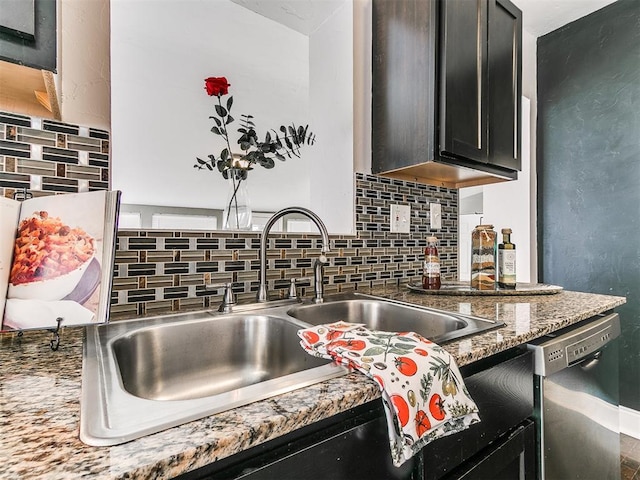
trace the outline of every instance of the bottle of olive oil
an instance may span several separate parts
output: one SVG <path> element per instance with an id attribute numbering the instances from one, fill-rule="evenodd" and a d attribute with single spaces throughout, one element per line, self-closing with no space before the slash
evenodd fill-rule
<path id="1" fill-rule="evenodd" d="M 510 228 L 503 228 L 501 232 L 503 236 L 503 242 L 498 245 L 498 284 L 499 288 L 508 289 L 516 289 L 516 245 L 512 243 L 510 238 L 512 231 Z"/>

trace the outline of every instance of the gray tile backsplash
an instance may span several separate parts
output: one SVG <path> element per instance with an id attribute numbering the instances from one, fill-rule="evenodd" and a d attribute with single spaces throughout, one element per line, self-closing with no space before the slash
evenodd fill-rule
<path id="1" fill-rule="evenodd" d="M 11 198 L 17 190 L 29 189 L 34 196 L 39 196 L 109 189 L 110 169 L 110 135 L 107 131 L 73 125 L 55 121 L 0 111 L 0 195 Z"/>

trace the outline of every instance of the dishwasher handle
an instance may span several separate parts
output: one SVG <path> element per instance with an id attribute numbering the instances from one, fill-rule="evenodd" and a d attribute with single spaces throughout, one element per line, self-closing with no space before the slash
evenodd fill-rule
<path id="1" fill-rule="evenodd" d="M 586 362 L 584 368 L 592 368 L 597 362 L 598 358 L 595 354 L 605 348 L 608 343 L 619 337 L 621 333 L 619 315 L 618 313 L 612 313 L 597 316 L 557 332 L 557 336 L 551 337 L 544 337 L 527 345 L 527 348 L 534 351 L 534 373 L 539 376 L 546 377 L 568 367 Z"/>
<path id="2" fill-rule="evenodd" d="M 578 361 L 570 366 L 578 365 L 582 370 L 589 371 L 596 367 L 599 362 L 602 355 L 603 350 L 598 350 L 590 355 Z"/>

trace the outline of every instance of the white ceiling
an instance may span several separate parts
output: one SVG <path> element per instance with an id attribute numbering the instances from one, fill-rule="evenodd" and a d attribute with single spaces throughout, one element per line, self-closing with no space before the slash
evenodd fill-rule
<path id="1" fill-rule="evenodd" d="M 345 0 L 231 0 L 232 2 L 245 7 L 252 11 L 277 22 L 303 34 L 308 36 L 312 33 L 343 4 Z"/>
<path id="2" fill-rule="evenodd" d="M 544 35 L 560 27 L 602 8 L 603 7 L 614 2 L 616 0 L 510 0 L 522 10 L 523 14 L 523 29 L 537 37 Z"/>
<path id="3" fill-rule="evenodd" d="M 266 17 L 278 22 L 306 35 L 310 34 L 341 6 L 344 0 L 319 0 L 315 1 L 301 0 L 232 0 L 232 1 Z M 512 0 L 523 12 L 523 29 L 537 37 L 544 35 L 562 26 L 614 2 L 616 0 Z"/>

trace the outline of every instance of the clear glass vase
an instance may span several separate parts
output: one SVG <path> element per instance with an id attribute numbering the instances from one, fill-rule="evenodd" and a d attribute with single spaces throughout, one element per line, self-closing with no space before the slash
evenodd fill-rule
<path id="1" fill-rule="evenodd" d="M 252 226 L 252 215 L 247 184 L 247 178 L 243 179 L 246 175 L 245 170 L 238 168 L 231 168 L 228 173 L 228 193 L 224 211 L 223 212 L 223 229 L 228 230 L 251 230 Z"/>

